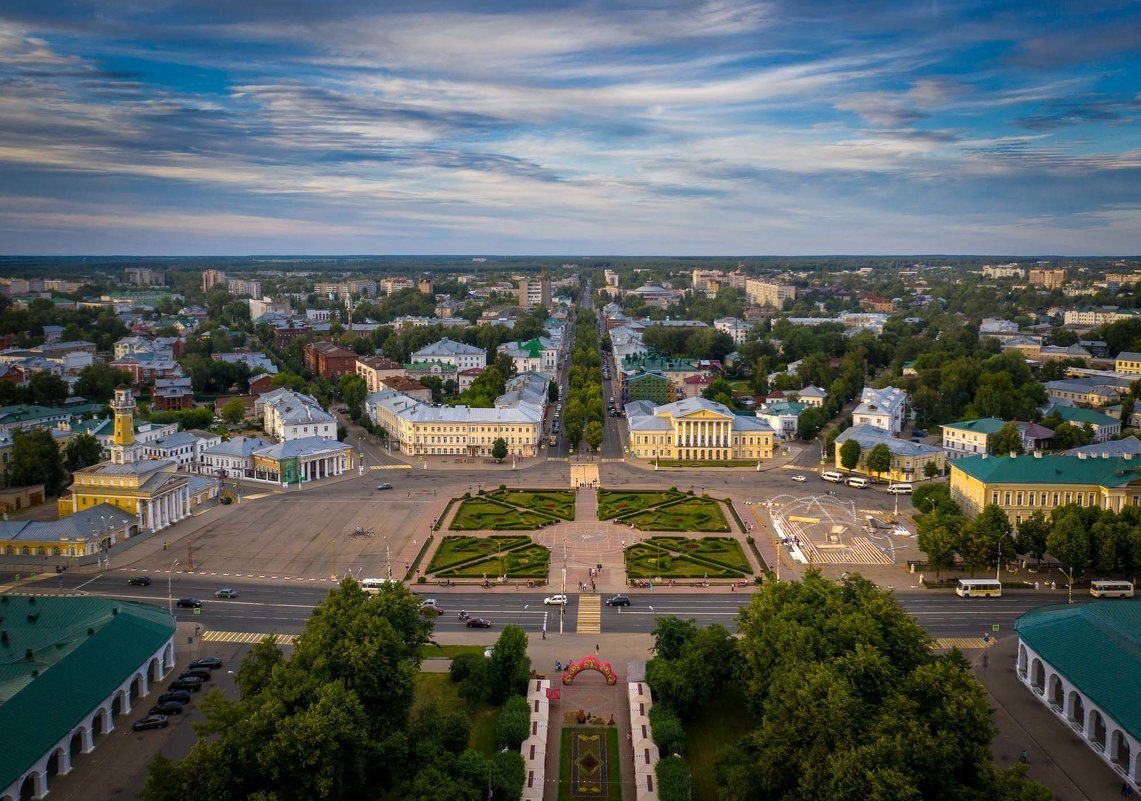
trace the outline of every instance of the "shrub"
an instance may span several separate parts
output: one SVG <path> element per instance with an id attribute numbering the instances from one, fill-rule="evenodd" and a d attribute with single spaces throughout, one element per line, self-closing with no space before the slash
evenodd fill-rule
<path id="1" fill-rule="evenodd" d="M 474 674 L 479 674 L 486 671 L 486 658 L 480 653 L 461 653 L 453 658 L 449 670 L 449 674 L 452 682 L 460 682 Z"/>
<path id="2" fill-rule="evenodd" d="M 657 704 L 651 708 L 649 715 L 652 737 L 660 752 L 664 755 L 684 753 L 686 744 L 684 728 L 678 715 L 667 706 Z"/>
<path id="3" fill-rule="evenodd" d="M 663 759 L 659 760 L 655 767 L 657 781 L 658 797 L 660 801 L 688 801 L 690 778 L 688 768 L 684 760 L 677 756 L 671 755 Z"/>
<path id="4" fill-rule="evenodd" d="M 523 696 L 516 695 L 510 697 L 503 706 L 497 724 L 497 748 L 501 749 L 518 750 L 530 731 L 530 706 Z"/>

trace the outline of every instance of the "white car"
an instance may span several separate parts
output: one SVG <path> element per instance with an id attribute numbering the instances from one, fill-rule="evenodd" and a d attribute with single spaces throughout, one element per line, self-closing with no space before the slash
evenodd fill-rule
<path id="1" fill-rule="evenodd" d="M 543 603 L 546 605 L 565 605 L 569 602 L 567 596 L 563 594 L 556 594 L 545 598 Z"/>
<path id="2" fill-rule="evenodd" d="M 792 480 L 796 482 L 806 482 L 807 478 L 803 475 L 796 475 L 792 476 Z"/>

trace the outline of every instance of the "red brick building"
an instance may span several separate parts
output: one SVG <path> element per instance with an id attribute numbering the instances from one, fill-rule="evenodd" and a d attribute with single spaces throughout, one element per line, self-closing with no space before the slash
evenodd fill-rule
<path id="1" fill-rule="evenodd" d="M 355 352 L 327 341 L 320 341 L 306 344 L 304 350 L 304 359 L 306 368 L 314 375 L 330 380 L 336 380 L 347 374 L 355 374 L 356 368 L 357 356 Z"/>

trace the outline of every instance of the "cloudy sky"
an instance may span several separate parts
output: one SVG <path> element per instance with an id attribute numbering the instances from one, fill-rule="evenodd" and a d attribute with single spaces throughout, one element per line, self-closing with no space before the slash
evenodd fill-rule
<path id="1" fill-rule="evenodd" d="M 869 0 L 573 2 L 353 2 L 349 0 L 6 0 L 0 6 L 0 252 L 11 254 L 98 254 L 409 253 L 737 255 L 859 253 L 1135 254 L 1141 252 L 1141 5 L 1134 0 Z"/>

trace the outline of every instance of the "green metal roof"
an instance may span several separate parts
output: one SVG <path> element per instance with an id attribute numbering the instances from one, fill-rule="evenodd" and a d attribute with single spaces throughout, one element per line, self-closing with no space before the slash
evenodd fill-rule
<path id="1" fill-rule="evenodd" d="M 943 429 L 953 429 L 988 434 L 997 433 L 1007 422 L 997 418 L 991 417 L 986 418 L 943 424 Z"/>
<path id="2" fill-rule="evenodd" d="M 175 630 L 174 619 L 160 608 L 144 604 L 95 598 L 4 596 L 0 596 L 0 628 L 8 634 L 8 641 L 0 644 L 0 731 L 5 733 L 6 746 L 0 750 L 0 788 L 10 785 L 114 691 L 171 638 Z M 33 651 L 33 660 L 25 659 L 27 648 Z"/>
<path id="3" fill-rule="evenodd" d="M 1082 458 L 1078 456 L 1025 454 L 1013 457 L 986 457 L 979 455 L 956 460 L 951 463 L 952 470 L 959 470 L 986 484 L 1086 484 L 1091 486 L 1114 487 L 1141 479 L 1141 459 L 1126 459 L 1121 457 L 1101 458 Z"/>
<path id="4" fill-rule="evenodd" d="M 1087 423 L 1097 426 L 1110 426 L 1121 423 L 1119 419 L 1082 407 L 1071 407 L 1054 405 L 1047 412 L 1047 416 L 1056 414 L 1067 422 L 1080 424 Z"/>
<path id="5" fill-rule="evenodd" d="M 1134 601 L 1101 601 L 1085 604 L 1042 607 L 1024 614 L 1015 622 L 1015 629 L 1023 641 L 1054 667 L 1135 738 L 1141 739 L 1141 682 L 1136 681 L 1141 672 L 1141 604 Z"/>

